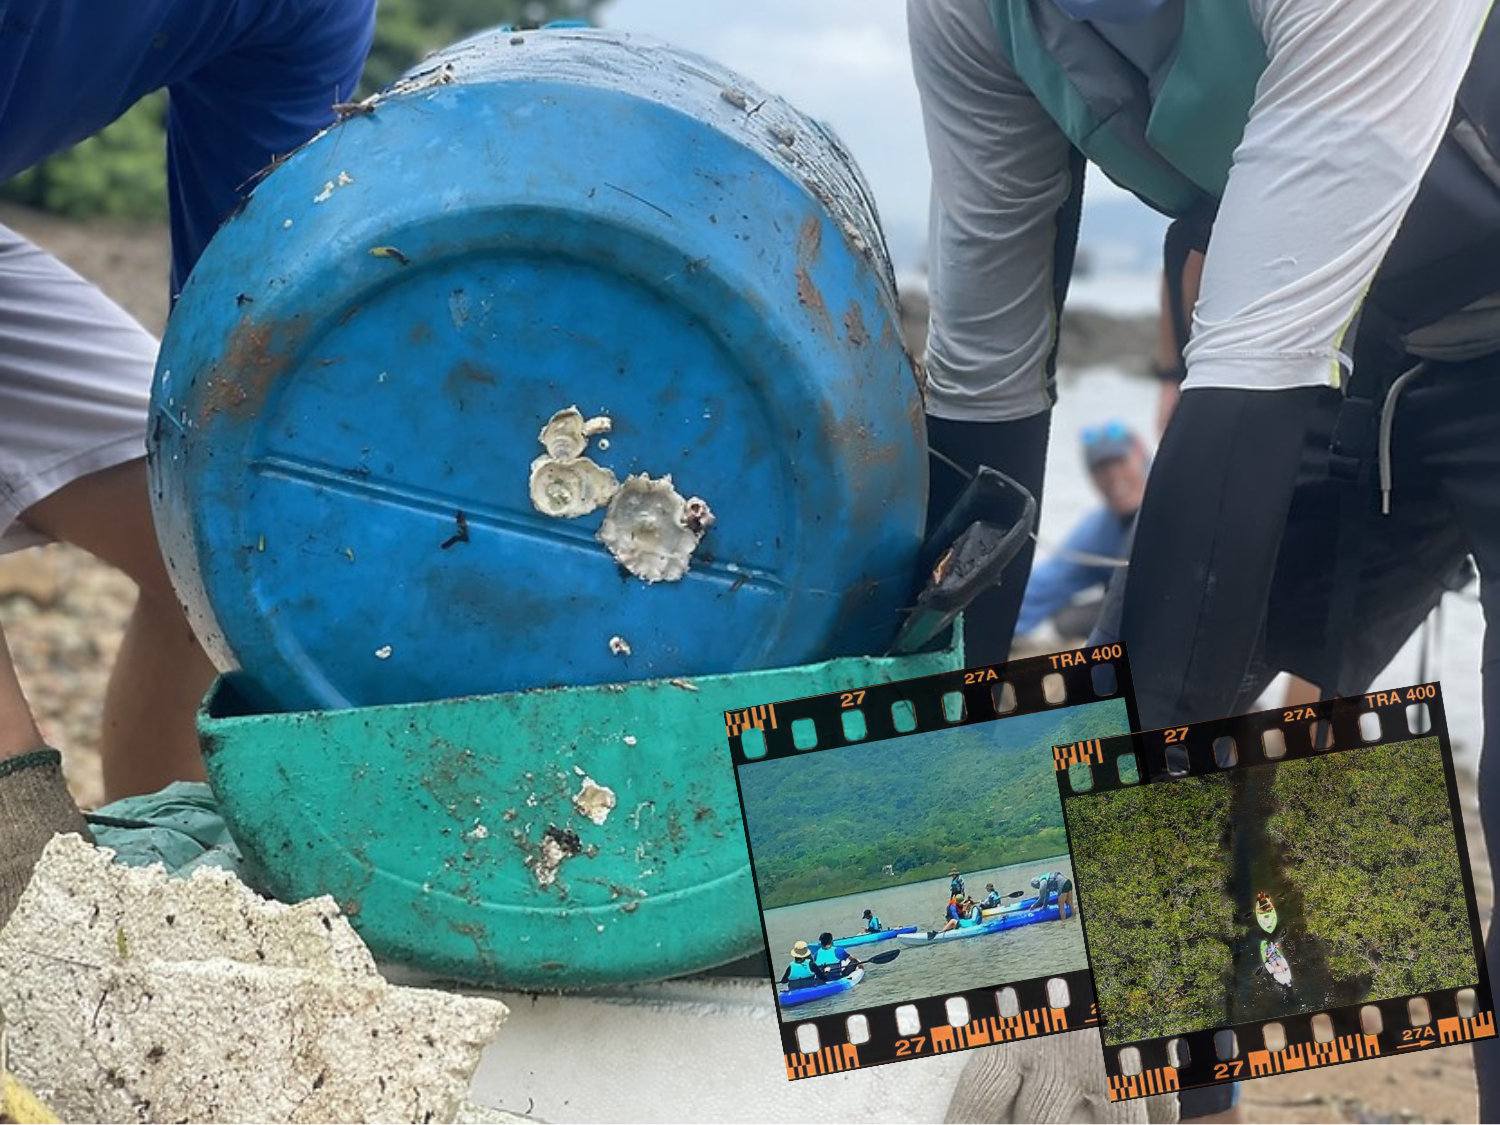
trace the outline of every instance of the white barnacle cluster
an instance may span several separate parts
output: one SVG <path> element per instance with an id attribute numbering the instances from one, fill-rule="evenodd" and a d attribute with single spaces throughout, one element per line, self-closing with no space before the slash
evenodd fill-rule
<path id="1" fill-rule="evenodd" d="M 691 557 L 715 518 L 707 502 L 698 497 L 684 498 L 673 485 L 670 474 L 658 479 L 644 473 L 630 476 L 622 485 L 613 473 L 586 456 L 591 438 L 610 432 L 613 424 L 608 417 L 585 418 L 575 405 L 554 414 L 537 437 L 547 452 L 531 463 L 530 494 L 534 508 L 553 518 L 579 518 L 607 506 L 597 537 L 629 573 L 649 583 L 680 580 L 688 571 Z M 611 651 L 629 652 L 623 643 Z"/>

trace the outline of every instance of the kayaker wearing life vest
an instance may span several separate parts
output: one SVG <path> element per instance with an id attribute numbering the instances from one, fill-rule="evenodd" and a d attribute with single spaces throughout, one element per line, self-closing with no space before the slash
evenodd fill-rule
<path id="1" fill-rule="evenodd" d="M 945 908 L 945 924 L 939 932 L 946 932 L 958 928 L 963 918 L 963 909 L 961 897 L 955 893 L 950 898 Z"/>
<path id="2" fill-rule="evenodd" d="M 873 914 L 871 910 L 867 908 L 863 912 L 863 917 L 865 921 L 865 932 L 870 933 L 879 933 L 883 928 L 880 918 Z"/>
<path id="3" fill-rule="evenodd" d="M 791 961 L 779 980 L 791 989 L 810 986 L 822 983 L 823 979 L 813 967 L 811 950 L 806 942 L 800 940 L 794 943 L 791 952 Z"/>
<path id="4" fill-rule="evenodd" d="M 1500 421 L 1500 21 L 1489 0 L 1423 5 L 1379 0 L 908 0 L 908 23 L 933 172 L 929 334 L 925 361 L 933 510 L 946 511 L 976 465 L 990 464 L 1041 495 L 1061 308 L 1068 290 L 1086 161 L 1163 213 L 1191 223 L 1208 249 L 1179 402 L 1157 453 L 1131 551 L 1128 583 L 1115 582 L 1093 643 L 1127 642 L 1142 724 L 1152 730 L 1237 713 L 1283 669 L 1340 694 L 1356 694 L 1385 666 L 1474 554 L 1487 607 L 1500 604 L 1500 461 L 1493 452 Z M 1077 1073 L 1078 1113 L 1106 1094 L 1089 1049 L 1059 1065 L 1073 1035 L 1008 1046 L 1005 1061 L 962 1083 L 950 1119 L 1027 1119 L 1008 1091 L 1040 1086 L 1013 1068 L 1044 1057 L 1047 1073 Z M 1500 675 L 1485 675 L 1486 736 L 1479 802 L 1494 865 L 1500 865 Z M 1481 1120 L 1500 1120 L 1500 1038 L 1475 1041 Z M 1013 621 L 976 605 L 967 626 L 984 644 L 978 662 L 1004 660 Z M 1223 1111 L 1218 1087 L 1182 1095 L 1183 1117 Z M 1500 673 L 1500 630 L 1486 637 L 1486 666 Z M 1490 930 L 1489 960 L 1500 963 L 1500 917 Z M 1025 559 L 1005 585 L 1024 587 Z M 1066 1117 L 1055 1096 L 1042 1113 Z"/>
<path id="5" fill-rule="evenodd" d="M 983 908 L 971 898 L 966 898 L 959 904 L 959 928 L 967 928 L 979 925 L 983 920 Z"/>
<path id="6" fill-rule="evenodd" d="M 965 889 L 963 880 L 958 868 L 950 869 L 951 882 L 950 880 L 950 894 L 955 897 L 959 897 L 963 896 Z"/>
<path id="7" fill-rule="evenodd" d="M 824 932 L 819 937 L 820 946 L 813 953 L 813 967 L 823 981 L 832 981 L 848 975 L 864 964 L 843 948 L 834 945 L 834 939 L 831 932 Z"/>
<path id="8" fill-rule="evenodd" d="M 1032 879 L 1029 884 L 1038 891 L 1031 910 L 1043 910 L 1049 905 L 1052 894 L 1057 894 L 1058 898 L 1057 904 L 1063 917 L 1070 916 L 1073 887 L 1071 880 L 1059 872 L 1046 872 Z"/>
<path id="9" fill-rule="evenodd" d="M 982 902 L 983 909 L 990 909 L 999 906 L 1003 901 L 993 883 L 986 883 L 986 895 Z"/>

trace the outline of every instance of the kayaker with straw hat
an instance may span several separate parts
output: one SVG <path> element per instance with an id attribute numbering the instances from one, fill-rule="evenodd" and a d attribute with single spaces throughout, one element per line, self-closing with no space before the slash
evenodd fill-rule
<path id="1" fill-rule="evenodd" d="M 791 961 L 778 982 L 788 985 L 789 990 L 821 983 L 822 979 L 813 968 L 811 951 L 806 941 L 800 940 L 795 942 L 791 950 Z"/>

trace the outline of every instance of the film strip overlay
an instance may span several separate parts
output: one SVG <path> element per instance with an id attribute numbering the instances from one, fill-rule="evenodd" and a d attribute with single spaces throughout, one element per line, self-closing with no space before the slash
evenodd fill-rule
<path id="1" fill-rule="evenodd" d="M 1122 1100 L 1434 1048 L 1495 1036 L 1495 1016 L 1441 690 L 1433 683 L 1055 748 L 1054 758 L 1076 870 L 1094 861 L 1084 811 L 1104 794 L 1155 785 L 1184 786 L 1197 779 L 1278 763 L 1340 759 L 1366 751 L 1414 754 L 1437 741 L 1455 849 L 1455 874 L 1460 874 L 1473 960 L 1472 979 L 1453 980 L 1450 987 L 1320 1008 L 1286 987 L 1287 1013 L 1210 1028 L 1186 1027 L 1177 1033 L 1114 1043 L 1106 1029 L 1104 1051 L 1111 1100 Z M 1121 1037 L 1123 1013 L 1111 1010 L 1110 960 L 1099 955 L 1114 933 L 1086 911 L 1082 913 L 1103 1023 Z M 1287 920 L 1270 915 L 1268 932 L 1253 935 L 1258 939 L 1285 938 Z M 1282 962 L 1294 983 L 1300 966 Z"/>
<path id="2" fill-rule="evenodd" d="M 1123 646 L 1117 643 L 900 681 L 869 684 L 837 692 L 725 712 L 726 732 L 744 805 L 747 771 L 763 770 L 768 763 L 988 723 L 1001 733 L 1006 720 L 1113 700 L 1120 709 L 1119 732 L 1138 726 L 1130 673 Z M 933 994 L 925 972 L 911 973 L 912 988 L 921 994 L 888 1003 L 861 1005 L 858 991 L 834 1014 L 801 1014 L 778 1003 L 787 1076 L 793 1080 L 1051 1034 L 1099 1024 L 1090 972 L 1083 967 L 1019 980 L 975 980 L 977 986 Z M 1043 741 L 1020 752 L 1036 754 L 1035 767 L 1045 778 L 1051 746 Z M 944 950 L 909 948 L 901 954 L 913 965 L 919 957 L 939 958 Z M 753 872 L 756 860 L 756 828 L 746 816 Z M 984 934 L 969 942 L 949 942 L 949 948 L 1005 939 Z M 850 949 L 865 960 L 888 945 Z M 778 945 L 771 960 L 778 967 L 787 957 Z M 1060 921 L 1059 908 L 1052 906 L 1049 917 Z M 756 889 L 765 907 L 760 878 Z"/>
<path id="3" fill-rule="evenodd" d="M 795 1080 L 911 1058 L 918 1058 L 1069 1031 L 1099 1024 L 1090 975 L 1087 969 L 1017 983 L 1002 989 L 977 989 L 806 1020 L 783 1015 L 783 1048 L 788 1079 Z M 955 1027 L 955 1014 L 967 1017 Z"/>

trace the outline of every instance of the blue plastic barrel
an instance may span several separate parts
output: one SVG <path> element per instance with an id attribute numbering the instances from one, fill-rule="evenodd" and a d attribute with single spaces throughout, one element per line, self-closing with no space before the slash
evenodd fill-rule
<path id="1" fill-rule="evenodd" d="M 900 338 L 894 282 L 869 193 L 847 153 L 821 126 L 716 64 L 653 40 L 603 31 L 555 29 L 482 35 L 439 54 L 276 167 L 208 247 L 170 319 L 153 393 L 151 462 L 156 518 L 180 596 L 218 665 L 243 670 L 258 705 L 291 710 L 387 704 L 526 689 L 750 670 L 884 650 L 912 593 L 925 504 L 925 434 L 919 387 Z"/>

